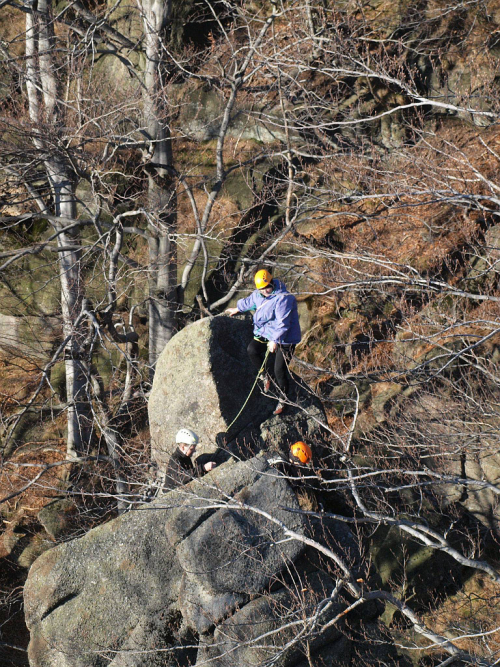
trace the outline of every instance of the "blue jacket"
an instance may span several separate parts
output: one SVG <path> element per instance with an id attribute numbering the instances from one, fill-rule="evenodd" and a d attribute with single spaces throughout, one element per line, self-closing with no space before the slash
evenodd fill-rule
<path id="1" fill-rule="evenodd" d="M 254 311 L 254 334 L 273 342 L 284 344 L 296 344 L 300 342 L 301 336 L 296 297 L 288 292 L 284 284 L 277 279 L 273 279 L 274 292 L 266 298 L 257 289 L 247 297 L 237 301 L 237 307 L 240 312 Z"/>

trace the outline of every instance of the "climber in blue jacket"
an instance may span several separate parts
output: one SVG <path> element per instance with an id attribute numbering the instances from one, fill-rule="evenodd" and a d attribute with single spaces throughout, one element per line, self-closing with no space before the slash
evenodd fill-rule
<path id="1" fill-rule="evenodd" d="M 288 391 L 289 383 L 288 365 L 293 355 L 296 345 L 301 341 L 301 333 L 298 315 L 296 298 L 288 292 L 285 286 L 281 281 L 274 279 L 268 271 L 263 269 L 257 272 L 254 279 L 256 288 L 248 297 L 238 300 L 237 307 L 226 309 L 226 313 L 231 316 L 248 311 L 253 311 L 254 331 L 254 337 L 247 348 L 250 359 L 256 368 L 260 369 L 264 360 L 267 348 L 269 352 L 268 364 L 262 377 L 265 393 L 269 390 L 271 379 L 268 370 L 273 367 L 274 377 L 279 388 L 285 397 Z M 281 414 L 285 407 L 283 402 L 280 398 L 273 414 Z"/>

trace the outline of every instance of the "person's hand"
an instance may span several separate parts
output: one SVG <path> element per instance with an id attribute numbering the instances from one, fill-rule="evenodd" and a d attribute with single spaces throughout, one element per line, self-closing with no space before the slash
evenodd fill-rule
<path id="1" fill-rule="evenodd" d="M 274 353 L 276 351 L 277 347 L 277 343 L 273 341 L 269 341 L 267 346 L 270 353 Z"/>
<path id="2" fill-rule="evenodd" d="M 204 470 L 208 472 L 215 468 L 217 464 L 213 461 L 207 462 L 209 463 L 204 464 Z"/>
<path id="3" fill-rule="evenodd" d="M 239 311 L 237 307 L 232 307 L 234 308 L 229 308 L 224 311 L 226 313 L 224 314 L 228 314 L 231 317 L 237 314 Z"/>

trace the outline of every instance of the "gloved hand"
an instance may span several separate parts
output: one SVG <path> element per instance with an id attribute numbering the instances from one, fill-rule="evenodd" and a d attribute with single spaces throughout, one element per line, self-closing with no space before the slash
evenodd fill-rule
<path id="1" fill-rule="evenodd" d="M 270 353 L 274 353 L 276 351 L 277 347 L 277 343 L 273 341 L 269 341 L 267 345 L 268 349 Z"/>

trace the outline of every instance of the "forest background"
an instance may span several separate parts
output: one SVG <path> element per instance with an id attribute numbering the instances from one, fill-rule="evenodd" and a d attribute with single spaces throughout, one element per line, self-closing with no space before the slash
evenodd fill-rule
<path id="1" fill-rule="evenodd" d="M 79 535 L 127 508 L 152 482 L 146 407 L 157 358 L 173 334 L 197 318 L 217 315 L 251 288 L 254 270 L 266 266 L 297 295 L 305 335 L 292 367 L 315 391 L 326 406 L 332 456 L 322 463 L 335 475 L 330 489 L 350 517 L 363 517 L 357 535 L 391 599 L 382 618 L 394 637 L 417 663 L 436 664 L 449 658 L 494 665 L 498 658 L 498 477 L 499 374 L 500 146 L 500 3 L 490 0 L 399 0 L 309 0 L 234 2 L 203 0 L 6 1 L 0 2 L 0 146 L 2 238 L 0 276 L 1 543 L 2 638 L 9 662 L 25 666 L 26 631 L 22 622 L 21 590 L 27 569 L 38 555 L 62 539 Z M 420 621 L 438 634 L 419 633 Z M 449 638 L 450 646 L 434 641 L 437 635 Z"/>

